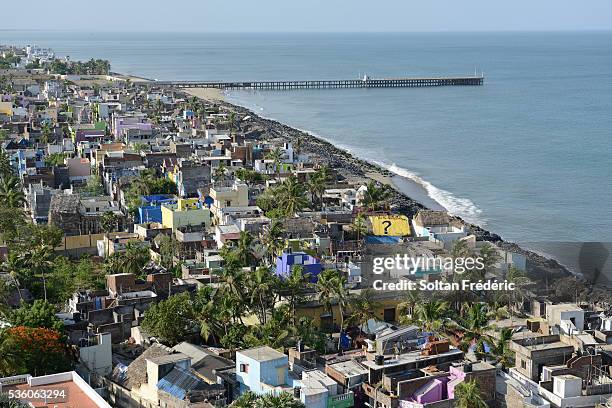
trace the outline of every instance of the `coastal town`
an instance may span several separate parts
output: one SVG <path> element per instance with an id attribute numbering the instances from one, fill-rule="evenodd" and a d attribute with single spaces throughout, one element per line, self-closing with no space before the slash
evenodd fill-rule
<path id="1" fill-rule="evenodd" d="M 551 260 L 522 248 L 445 211 L 432 211 L 396 190 L 391 172 L 359 159 L 325 141 L 224 101 L 221 96 L 113 72 L 109 60 L 75 61 L 36 46 L 0 45 L 0 407 L 219 407 L 357 408 L 612 407 L 612 297 L 608 287 L 596 286 Z M 446 259 L 454 267 L 416 263 L 409 273 L 400 273 L 390 259 Z"/>

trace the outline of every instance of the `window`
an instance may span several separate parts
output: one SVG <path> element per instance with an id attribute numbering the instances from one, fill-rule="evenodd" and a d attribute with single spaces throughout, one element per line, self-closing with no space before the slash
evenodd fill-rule
<path id="1" fill-rule="evenodd" d="M 240 372 L 248 373 L 248 371 L 249 365 L 244 363 L 241 363 L 240 366 Z"/>
<path id="2" fill-rule="evenodd" d="M 522 360 L 521 361 L 521 367 L 522 369 L 526 369 L 526 362 Z"/>

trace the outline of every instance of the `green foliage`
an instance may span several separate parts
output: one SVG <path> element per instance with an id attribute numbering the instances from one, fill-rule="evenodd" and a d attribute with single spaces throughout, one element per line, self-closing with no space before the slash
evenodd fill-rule
<path id="1" fill-rule="evenodd" d="M 455 406 L 459 408 L 486 408 L 487 406 L 486 402 L 483 399 L 481 391 L 478 383 L 474 380 L 470 381 L 465 381 L 459 384 L 455 389 Z"/>
<path id="2" fill-rule="evenodd" d="M 75 61 L 75 62 L 57 59 L 55 59 L 45 64 L 46 68 L 53 74 L 68 75 L 108 75 L 110 71 L 110 65 L 109 61 L 100 59 L 91 59 L 86 62 Z"/>
<path id="3" fill-rule="evenodd" d="M 54 153 L 45 157 L 45 165 L 49 167 L 55 166 L 59 166 L 64 164 L 64 160 L 66 156 L 62 153 Z"/>
<path id="4" fill-rule="evenodd" d="M 130 273 L 139 276 L 141 273 L 143 268 L 148 264 L 151 259 L 149 250 L 146 246 L 142 245 L 140 241 L 132 241 L 127 243 L 125 251 L 113 253 L 106 261 L 104 267 L 105 271 L 110 274 L 121 273 Z"/>
<path id="5" fill-rule="evenodd" d="M 18 208 L 22 207 L 25 201 L 25 196 L 21 188 L 21 184 L 19 180 L 16 176 L 12 175 L 7 175 L 0 178 L 0 205 L 9 208 Z"/>
<path id="6" fill-rule="evenodd" d="M 306 191 L 303 183 L 300 183 L 295 176 L 290 176 L 280 185 L 274 188 L 267 189 L 257 200 L 257 204 L 266 214 L 269 218 L 294 217 L 295 213 L 304 209 L 308 204 L 306 197 Z"/>
<path id="7" fill-rule="evenodd" d="M 91 196 L 99 196 L 105 193 L 104 189 L 104 185 L 103 185 L 101 176 L 97 175 L 90 176 L 84 189 L 85 193 Z"/>
<path id="8" fill-rule="evenodd" d="M 385 206 L 388 202 L 391 196 L 391 190 L 387 185 L 383 185 L 380 187 L 377 186 L 376 182 L 372 181 L 367 184 L 365 193 L 362 201 L 362 205 L 370 210 L 375 211 Z"/>
<path id="9" fill-rule="evenodd" d="M 256 171 L 244 168 L 240 168 L 235 172 L 235 176 L 239 179 L 247 183 L 252 184 L 265 181 L 265 177 L 260 173 Z"/>
<path id="10" fill-rule="evenodd" d="M 31 305 L 22 303 L 19 309 L 15 310 L 10 319 L 13 326 L 24 326 L 34 328 L 42 327 L 59 331 L 63 331 L 63 323 L 55 316 L 56 310 L 51 304 L 44 300 L 38 299 Z"/>
<path id="11" fill-rule="evenodd" d="M 7 52 L 5 56 L 0 55 L 0 69 L 7 69 L 14 68 L 17 63 L 18 65 L 21 61 L 21 57 L 18 56 L 11 52 Z"/>
<path id="12" fill-rule="evenodd" d="M 110 233 L 108 232 L 116 231 L 118 227 L 119 217 L 115 213 L 111 211 L 106 211 L 100 218 L 100 225 L 102 229 L 106 233 Z"/>
<path id="13" fill-rule="evenodd" d="M 180 293 L 182 294 L 172 295 L 166 300 L 152 305 L 145 314 L 142 324 L 143 328 L 148 331 L 151 335 L 155 336 L 161 341 L 170 345 L 174 345 L 184 340 L 189 336 L 196 333 L 193 305 L 187 293 Z"/>

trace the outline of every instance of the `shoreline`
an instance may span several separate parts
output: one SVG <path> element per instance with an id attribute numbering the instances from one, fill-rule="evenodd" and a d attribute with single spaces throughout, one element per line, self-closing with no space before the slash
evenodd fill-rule
<path id="1" fill-rule="evenodd" d="M 299 138 L 303 150 L 309 154 L 314 162 L 324 164 L 334 168 L 343 176 L 349 180 L 373 180 L 390 186 L 393 193 L 390 203 L 391 207 L 397 212 L 412 217 L 421 209 L 433 209 L 410 197 L 393 181 L 393 177 L 400 177 L 420 187 L 416 181 L 405 178 L 377 164 L 366 161 L 322 138 L 307 131 L 297 129 L 276 120 L 262 117 L 249 108 L 232 103 L 225 100 L 209 100 L 201 98 L 210 103 L 214 103 L 238 114 L 250 116 L 248 131 L 255 131 L 259 133 L 258 139 L 269 141 L 289 141 L 295 144 Z M 457 216 L 452 216 L 464 222 L 472 234 L 476 236 L 478 240 L 487 241 L 497 244 L 500 248 L 525 255 L 528 261 L 530 278 L 536 281 L 545 281 L 575 276 L 555 259 L 545 257 L 533 251 L 525 249 L 512 242 L 505 241 L 498 235 L 478 225 L 469 222 Z"/>

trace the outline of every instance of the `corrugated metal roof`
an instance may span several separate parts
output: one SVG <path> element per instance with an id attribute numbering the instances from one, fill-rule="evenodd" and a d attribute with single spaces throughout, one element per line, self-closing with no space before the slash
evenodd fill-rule
<path id="1" fill-rule="evenodd" d="M 180 400 L 184 400 L 188 392 L 192 390 L 204 388 L 204 382 L 186 370 L 179 367 L 175 366 L 170 372 L 157 383 L 157 388 L 170 394 Z"/>

